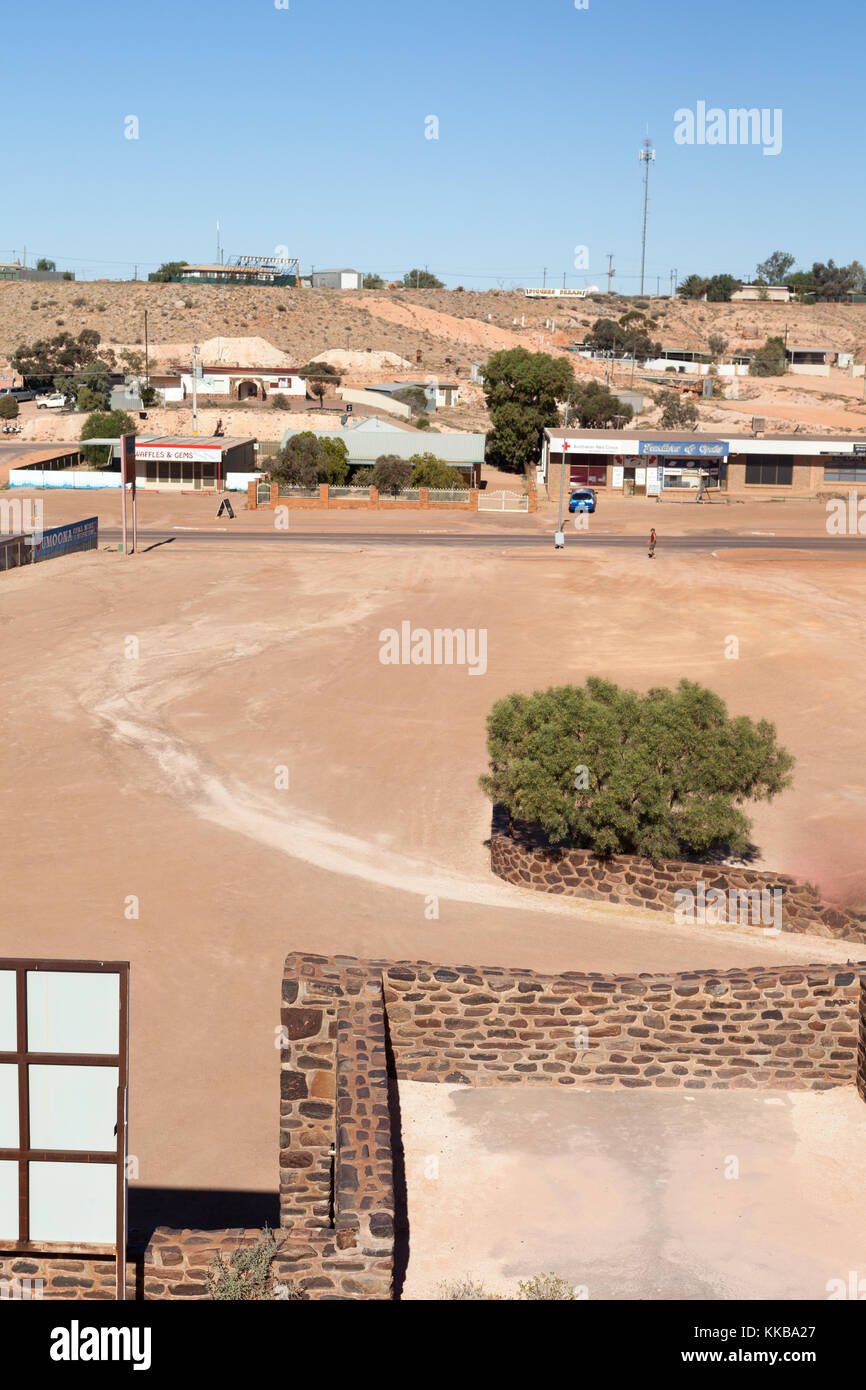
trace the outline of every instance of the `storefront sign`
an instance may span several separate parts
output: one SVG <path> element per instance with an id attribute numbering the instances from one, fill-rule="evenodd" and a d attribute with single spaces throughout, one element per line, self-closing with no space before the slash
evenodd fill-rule
<path id="1" fill-rule="evenodd" d="M 640 455 L 650 455 L 654 454 L 669 458 L 684 457 L 702 457 L 727 458 L 729 450 L 729 443 L 721 441 L 673 441 L 658 440 L 654 441 L 640 441 L 638 451 Z"/>

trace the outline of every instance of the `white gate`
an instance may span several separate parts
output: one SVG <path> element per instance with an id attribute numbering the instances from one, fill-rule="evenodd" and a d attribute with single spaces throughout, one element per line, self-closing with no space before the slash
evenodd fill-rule
<path id="1" fill-rule="evenodd" d="M 523 512 L 528 511 L 528 495 L 505 490 L 489 492 L 485 491 L 479 493 L 478 504 L 479 510 Z"/>

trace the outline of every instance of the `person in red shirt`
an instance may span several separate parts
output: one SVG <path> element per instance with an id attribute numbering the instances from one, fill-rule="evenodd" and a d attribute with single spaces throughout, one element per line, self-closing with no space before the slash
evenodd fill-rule
<path id="1" fill-rule="evenodd" d="M 654 526 L 650 531 L 648 554 L 649 558 L 654 558 L 654 552 L 656 544 L 656 532 Z"/>

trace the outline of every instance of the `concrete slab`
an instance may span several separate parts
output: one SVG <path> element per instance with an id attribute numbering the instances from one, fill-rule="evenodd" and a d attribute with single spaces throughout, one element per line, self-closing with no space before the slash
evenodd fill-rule
<path id="1" fill-rule="evenodd" d="M 398 1088 L 405 1159 L 410 1250 L 403 1298 L 435 1298 L 437 1281 L 471 1276 L 495 1292 L 513 1292 L 519 1279 L 552 1270 L 583 1289 L 588 1299 L 828 1299 L 835 1279 L 848 1286 L 851 1271 L 866 1277 L 866 1213 L 861 1202 L 866 1174 L 866 1108 L 851 1087 L 826 1092 L 708 1091 L 697 1094 L 458 1088 L 400 1081 Z"/>

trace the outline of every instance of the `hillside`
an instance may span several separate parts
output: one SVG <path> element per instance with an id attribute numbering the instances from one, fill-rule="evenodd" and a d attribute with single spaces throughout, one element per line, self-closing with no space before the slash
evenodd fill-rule
<path id="1" fill-rule="evenodd" d="M 148 310 L 148 332 L 151 343 L 190 343 L 222 336 L 264 339 L 300 365 L 328 349 L 391 351 L 431 371 L 453 370 L 458 358 L 462 367 L 498 348 L 518 345 L 555 350 L 582 338 L 597 316 L 617 316 L 636 302 L 612 296 L 593 301 L 570 302 L 530 300 L 517 291 L 346 291 L 164 285 L 135 282 L 91 282 L 5 282 L 0 285 L 0 358 L 7 359 L 18 344 L 65 330 L 75 335 L 84 327 L 96 329 L 106 344 L 141 345 L 144 339 L 144 311 Z M 716 304 L 649 299 L 644 302 L 657 320 L 655 334 L 665 347 L 706 350 L 710 333 L 723 333 L 732 348 L 753 348 L 771 334 L 788 332 L 789 344 L 826 343 L 837 349 L 866 353 L 866 306 L 830 305 Z"/>

